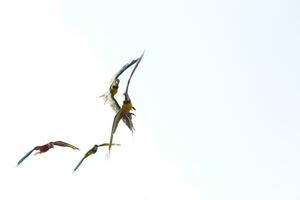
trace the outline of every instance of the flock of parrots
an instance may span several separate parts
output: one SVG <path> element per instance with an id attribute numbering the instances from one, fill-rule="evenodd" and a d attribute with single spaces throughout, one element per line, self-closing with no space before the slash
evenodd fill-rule
<path id="1" fill-rule="evenodd" d="M 104 94 L 99 97 L 104 97 L 104 103 L 108 102 L 112 108 L 116 113 L 113 122 L 110 137 L 109 143 L 105 143 L 98 145 L 96 144 L 87 152 L 76 166 L 73 172 L 77 170 L 84 160 L 91 155 L 96 153 L 99 147 L 108 147 L 108 154 L 109 156 L 112 146 L 119 146 L 120 144 L 113 143 L 113 137 L 117 129 L 119 123 L 121 119 L 126 125 L 132 133 L 134 131 L 134 127 L 132 121 L 132 116 L 134 113 L 129 112 L 135 109 L 132 104 L 128 92 L 130 81 L 144 54 L 144 53 L 138 58 L 123 66 L 113 77 L 110 83 L 109 90 Z M 68 143 L 61 141 L 57 141 L 53 142 L 50 142 L 44 145 L 35 147 L 31 150 L 24 156 L 18 161 L 17 166 L 18 166 L 34 151 L 36 151 L 35 155 L 47 152 L 49 149 L 54 148 L 55 144 L 57 146 L 67 147 L 71 148 L 75 150 L 79 150 L 80 149 Z M 121 107 L 115 98 L 116 93 L 117 94 L 119 86 L 119 76 L 126 70 L 130 67 L 135 65 L 132 71 L 128 80 L 126 89 L 124 93 L 124 99 L 123 103 Z"/>

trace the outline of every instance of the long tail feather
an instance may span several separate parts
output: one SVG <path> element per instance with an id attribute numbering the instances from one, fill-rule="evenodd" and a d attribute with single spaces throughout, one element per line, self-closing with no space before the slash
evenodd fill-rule
<path id="1" fill-rule="evenodd" d="M 84 156 L 80 161 L 75 168 L 74 167 L 73 173 L 78 169 L 84 160 L 85 160 L 86 156 Z"/>
<path id="2" fill-rule="evenodd" d="M 31 153 L 36 149 L 34 148 L 31 150 L 24 156 L 18 161 L 17 166 L 19 166 Z"/>
<path id="3" fill-rule="evenodd" d="M 110 152 L 112 144 L 114 143 L 112 143 L 113 141 L 113 137 L 114 133 L 112 132 L 110 137 L 110 141 L 108 146 L 110 146 L 108 148 L 109 152 Z"/>
<path id="4" fill-rule="evenodd" d="M 120 121 L 123 115 L 123 112 L 121 108 L 114 118 L 113 125 L 112 124 L 112 129 L 110 139 L 109 146 L 108 150 L 109 148 L 109 152 L 110 152 L 113 140 L 113 136 L 118 126 L 118 124 Z"/>
<path id="5" fill-rule="evenodd" d="M 123 110 L 121 109 L 116 115 L 113 122 L 112 130 L 112 134 L 114 134 L 115 133 L 117 128 L 120 121 L 123 116 Z"/>

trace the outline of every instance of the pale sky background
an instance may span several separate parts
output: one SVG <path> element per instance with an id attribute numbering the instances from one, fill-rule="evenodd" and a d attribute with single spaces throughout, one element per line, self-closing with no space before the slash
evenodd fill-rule
<path id="1" fill-rule="evenodd" d="M 244 200 L 296 200 L 300 199 L 300 122 L 300 2 L 289 0 L 255 0 L 251 1 L 223 0 L 139 1 L 135 0 L 119 1 L 39 0 L 17 1 L 0 1 L 0 142 L 1 161 L 0 174 L 0 199 L 98 199 L 163 200 L 167 199 Z M 106 149 L 102 149 L 85 161 L 76 173 L 72 174 L 73 169 L 84 153 L 94 145 L 108 141 L 114 112 L 97 97 L 107 90 L 110 79 L 119 68 L 139 56 L 145 48 L 146 53 L 132 80 L 129 93 L 137 111 L 134 120 L 136 131 L 134 137 L 122 123 L 116 132 L 115 141 L 121 143 L 121 147 L 113 148 L 111 159 L 105 159 Z M 35 146 L 62 139 L 81 148 L 80 152 L 57 147 L 43 155 L 31 156 L 19 167 L 15 167 L 18 160 L 28 151 Z M 123 91 L 129 72 L 121 76 L 121 86 Z M 117 98 L 122 101 L 121 92 Z"/>

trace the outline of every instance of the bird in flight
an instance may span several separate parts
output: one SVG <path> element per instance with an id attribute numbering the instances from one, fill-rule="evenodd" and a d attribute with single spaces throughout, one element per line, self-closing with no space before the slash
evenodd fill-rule
<path id="1" fill-rule="evenodd" d="M 119 86 L 120 80 L 118 79 L 121 74 L 131 66 L 135 64 L 139 59 L 140 58 L 133 60 L 129 63 L 125 64 L 112 78 L 110 82 L 109 90 L 107 92 L 100 96 L 104 98 L 104 103 L 106 103 L 108 101 L 113 110 L 117 113 L 121 108 L 116 99 L 115 100 L 115 95 L 117 94 Z M 134 127 L 132 122 L 131 119 L 131 114 L 127 114 L 129 115 L 124 115 L 122 118 L 123 121 L 132 132 L 134 131 Z"/>
<path id="2" fill-rule="evenodd" d="M 139 59 L 138 60 L 128 80 L 126 90 L 124 94 L 125 98 L 123 102 L 123 104 L 121 108 L 117 113 L 114 118 L 114 119 L 111 132 L 109 147 L 108 146 L 109 152 L 110 152 L 113 140 L 113 136 L 116 131 L 116 130 L 121 119 L 128 115 L 130 116 L 133 114 L 129 112 L 132 110 L 136 110 L 133 106 L 130 98 L 128 94 L 129 85 L 132 77 L 142 58 L 143 58 L 144 52 L 143 53 Z"/>
<path id="3" fill-rule="evenodd" d="M 58 146 L 67 147 L 71 148 L 75 150 L 79 150 L 80 149 L 68 143 L 61 141 L 57 141 L 55 142 L 50 142 L 46 144 L 41 146 L 37 146 L 35 147 L 31 150 L 24 156 L 18 161 L 17 166 L 18 166 L 34 151 L 38 151 L 35 154 L 35 155 L 47 152 L 49 149 L 54 148 L 54 145 Z"/>
<path id="4" fill-rule="evenodd" d="M 74 167 L 73 173 L 77 170 L 84 160 L 91 155 L 96 153 L 98 149 L 98 147 L 107 146 L 110 144 L 108 143 L 104 143 L 99 145 L 95 144 L 88 152 L 86 152 L 84 156 L 80 161 L 75 168 Z M 111 144 L 112 145 L 120 146 L 120 144 L 113 144 L 115 143 Z"/>
<path id="5" fill-rule="evenodd" d="M 107 96 L 111 95 L 114 96 L 118 91 L 119 79 L 118 79 L 121 74 L 138 61 L 138 59 L 134 59 L 136 60 L 133 60 L 129 63 L 125 64 L 112 78 L 110 82 L 109 90 L 107 92 L 100 96 L 100 97 L 104 97 L 106 103 L 107 99 L 108 101 Z"/>

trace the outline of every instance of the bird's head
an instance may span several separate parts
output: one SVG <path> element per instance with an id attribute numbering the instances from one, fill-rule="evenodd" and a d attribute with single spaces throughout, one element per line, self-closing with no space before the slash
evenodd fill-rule
<path id="1" fill-rule="evenodd" d="M 129 95 L 126 93 L 124 93 L 125 100 L 123 101 L 126 102 L 130 102 L 131 101 Z"/>
<path id="2" fill-rule="evenodd" d="M 120 80 L 119 79 L 115 79 L 113 85 L 114 86 L 118 87 Z"/>

